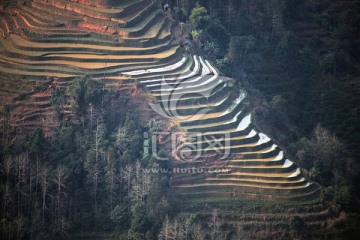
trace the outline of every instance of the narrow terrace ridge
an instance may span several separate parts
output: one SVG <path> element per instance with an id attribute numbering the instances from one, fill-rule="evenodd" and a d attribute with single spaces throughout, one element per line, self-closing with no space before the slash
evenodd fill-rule
<path id="1" fill-rule="evenodd" d="M 287 157 L 283 149 L 255 125 L 245 90 L 237 88 L 233 80 L 221 75 L 214 65 L 201 56 L 182 53 L 178 46 L 173 43 L 170 30 L 172 23 L 152 1 L 144 0 L 122 1 L 94 1 L 34 0 L 30 5 L 10 7 L 0 12 L 0 70 L 2 74 L 0 81 L 0 96 L 3 104 L 15 103 L 10 125 L 31 131 L 38 127 L 44 127 L 43 119 L 47 119 L 52 108 L 47 101 L 51 96 L 50 84 L 60 88 L 65 88 L 77 77 L 88 74 L 98 81 L 103 80 L 109 88 L 120 91 L 122 86 L 128 88 L 136 88 L 135 82 L 148 93 L 153 109 L 178 127 L 177 146 L 171 153 L 174 159 L 171 186 L 184 212 L 196 212 L 200 209 L 217 207 L 225 209 L 230 206 L 234 209 L 241 209 L 250 202 L 259 206 L 289 206 L 300 212 L 304 209 L 310 214 L 311 205 L 321 205 L 322 187 L 306 179 L 301 168 Z M 264 224 L 264 215 L 258 214 L 251 219 L 241 218 L 235 212 L 224 216 L 236 224 L 248 224 L 255 222 L 259 230 Z M 323 208 L 313 210 L 312 215 L 320 216 L 318 220 L 312 222 L 311 227 L 316 228 L 326 213 Z M 264 207 L 263 214 L 269 214 L 272 218 L 271 208 Z M 285 222 L 290 219 L 283 217 L 278 221 Z M 50 127 L 57 125 L 51 122 Z M 190 171 L 197 168 L 197 172 Z"/>
<path id="2" fill-rule="evenodd" d="M 174 167 L 190 169 L 201 169 L 201 173 L 173 173 L 172 186 L 179 197 L 196 194 L 196 202 L 208 202 L 210 194 L 218 190 L 223 189 L 229 192 L 237 192 L 241 189 L 246 189 L 247 194 L 243 193 L 241 197 L 252 199 L 255 192 L 258 200 L 266 202 L 269 198 L 275 198 L 284 202 L 296 201 L 300 198 L 307 199 L 303 203 L 320 201 L 321 186 L 311 182 L 304 177 L 301 169 L 292 161 L 287 158 L 283 150 L 278 145 L 274 144 L 271 138 L 257 129 L 253 122 L 252 116 L 245 102 L 248 94 L 242 89 L 237 89 L 223 80 L 216 68 L 208 61 L 197 55 L 186 55 L 176 63 L 158 68 L 147 68 L 121 73 L 130 77 L 144 79 L 139 82 L 145 89 L 149 89 L 149 94 L 154 98 L 154 103 L 161 106 L 160 114 L 167 114 L 169 121 L 173 121 L 184 134 L 179 142 L 178 147 L 174 153 Z M 228 94 L 211 100 L 209 98 L 214 90 L 219 87 Z M 232 194 L 221 197 L 218 201 L 238 201 Z M 187 100 L 191 104 L 178 106 L 179 105 L 168 103 Z M 216 172 L 215 168 L 222 168 L 222 172 Z M 197 194 L 201 187 L 203 194 Z M 201 104 L 195 104 L 198 100 L 202 100 Z M 192 65 L 183 68 L 188 62 Z M 188 204 L 194 203 L 190 198 Z M 153 77 L 146 79 L 148 75 Z M 177 69 L 184 70 L 179 72 Z"/>
<path id="3" fill-rule="evenodd" d="M 121 73 L 144 68 L 159 68 L 178 61 L 182 57 L 178 46 L 173 44 L 170 29 L 172 22 L 153 1 L 147 0 L 117 1 L 76 1 L 53 0 L 49 1 L 35 0 L 24 4 L 9 6 L 0 11 L 0 70 L 2 74 L 0 84 L 1 108 L 10 105 L 13 110 L 8 121 L 10 126 L 21 129 L 26 132 L 32 132 L 36 127 L 51 126 L 56 126 L 55 122 L 49 120 L 53 107 L 49 102 L 52 90 L 56 88 L 64 89 L 77 77 L 89 75 L 94 79 L 104 82 L 106 87 L 119 92 L 136 88 L 134 80 Z M 47 96 L 46 100 L 39 100 L 31 97 L 36 95 Z M 70 106 L 66 106 L 64 112 L 71 118 Z"/>

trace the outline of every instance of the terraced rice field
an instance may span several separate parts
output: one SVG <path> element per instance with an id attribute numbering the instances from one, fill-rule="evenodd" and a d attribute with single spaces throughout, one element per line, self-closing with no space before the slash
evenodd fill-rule
<path id="1" fill-rule="evenodd" d="M 109 7 L 105 3 L 98 8 L 85 1 L 76 2 L 60 0 L 35 0 L 25 5 L 6 8 L 0 12 L 0 70 L 2 74 L 0 78 L 0 98 L 2 107 L 9 106 L 13 108 L 10 118 L 6 120 L 10 126 L 30 131 L 37 127 L 50 128 L 55 124 L 45 119 L 51 118 L 52 107 L 49 102 L 53 88 L 65 88 L 74 78 L 87 74 L 98 80 L 105 80 L 106 87 L 118 90 L 136 82 L 148 92 L 152 100 L 153 108 L 170 122 L 175 123 L 182 134 L 173 152 L 174 158 L 174 172 L 172 176 L 171 186 L 185 213 L 213 207 L 226 209 L 231 207 L 250 215 L 251 210 L 242 208 L 247 205 L 256 205 L 261 209 L 259 214 L 253 213 L 251 218 L 241 217 L 234 212 L 222 212 L 228 221 L 244 226 L 252 225 L 259 229 L 265 224 L 265 219 L 276 219 L 277 224 L 285 223 L 289 219 L 284 216 L 279 217 L 272 210 L 274 205 L 290 206 L 294 214 L 310 216 L 308 222 L 315 229 L 327 215 L 325 208 L 312 208 L 311 205 L 320 205 L 322 187 L 307 180 L 298 166 L 288 158 L 282 149 L 273 140 L 254 125 L 245 90 L 236 88 L 231 79 L 221 75 L 215 66 L 200 56 L 182 54 L 178 46 L 172 44 L 171 22 L 151 0 L 119 1 L 118 5 Z M 195 173 L 186 170 L 197 169 Z M 67 106 L 67 114 L 71 112 Z"/>
<path id="2" fill-rule="evenodd" d="M 220 186 L 224 189 L 237 192 L 237 188 L 262 189 L 256 193 L 260 199 L 263 194 L 266 199 L 270 194 L 268 189 L 280 191 L 284 190 L 284 196 L 293 196 L 291 190 L 300 190 L 305 195 L 321 188 L 317 185 L 306 180 L 302 175 L 300 168 L 286 157 L 283 151 L 265 134 L 258 131 L 252 123 L 252 116 L 246 106 L 246 92 L 227 85 L 213 65 L 198 56 L 188 56 L 187 60 L 183 58 L 178 63 L 166 67 L 133 71 L 122 73 L 132 77 L 139 77 L 139 82 L 149 89 L 150 93 L 158 104 L 163 107 L 164 112 L 169 114 L 170 121 L 176 122 L 181 130 L 185 132 L 188 139 L 180 144 L 176 155 L 179 169 L 184 162 L 187 168 L 202 166 L 203 174 L 192 174 L 190 179 L 188 173 L 173 174 L 173 187 L 181 196 L 185 188 L 188 192 L 186 199 L 193 193 L 197 195 L 196 200 L 200 200 L 196 190 L 202 187 L 210 188 Z M 217 96 L 207 104 L 211 92 L 218 89 L 226 89 L 227 95 L 222 94 Z M 181 69 L 185 72 L 195 72 L 190 77 L 180 78 L 176 69 Z M 180 102 L 185 99 L 189 101 L 178 108 L 176 104 L 169 107 L 169 101 L 172 99 Z M 150 79 L 146 78 L 147 74 L 162 73 L 166 81 L 159 79 L 157 75 Z M 226 173 L 217 173 L 214 168 L 220 168 L 227 169 Z M 320 195 L 315 195 L 306 200 L 317 200 Z M 226 159 L 218 152 L 227 152 Z M 176 114 L 171 115 L 172 110 L 176 111 Z M 208 198 L 204 197 L 203 201 L 206 202 Z M 187 66 L 189 61 L 192 65 Z M 201 101 L 200 105 L 196 101 Z"/>
<path id="3" fill-rule="evenodd" d="M 18 128 L 30 132 L 38 126 L 50 128 L 56 126 L 55 122 L 48 120 L 53 111 L 51 104 L 45 108 L 43 103 L 50 99 L 53 89 L 58 88 L 65 89 L 73 79 L 80 76 L 89 75 L 98 80 L 104 81 L 107 87 L 116 90 L 134 85 L 134 79 L 124 76 L 121 72 L 148 67 L 162 67 L 181 58 L 178 47 L 173 45 L 170 30 L 171 22 L 153 2 L 148 0 L 120 1 L 114 6 L 101 5 L 101 1 L 97 1 L 102 7 L 92 5 L 86 1 L 75 2 L 60 0 L 43 1 L 37 0 L 16 6 L 8 6 L 0 12 L 0 27 L 1 31 L 0 44 L 0 70 L 2 74 L 0 81 L 0 101 L 1 110 L 8 108 L 12 109 L 10 117 L 6 120 L 11 127 Z M 32 95 L 40 95 L 47 99 L 40 101 Z M 68 105 L 64 111 L 72 115 Z M 31 105 L 26 103 L 32 101 Z"/>
<path id="4" fill-rule="evenodd" d="M 172 189 L 184 212 L 196 212 L 200 209 L 209 209 L 204 215 L 208 216 L 212 208 L 232 209 L 250 205 L 263 210 L 256 212 L 239 210 L 243 214 L 251 217 L 251 219 L 238 219 L 236 212 L 219 214 L 227 221 L 242 227 L 247 226 L 258 231 L 265 227 L 271 226 L 273 233 L 277 234 L 274 228 L 283 225 L 287 226 L 291 216 L 285 214 L 278 218 L 278 214 L 271 212 L 274 206 L 281 205 L 285 211 L 295 211 L 300 216 L 304 216 L 310 229 L 314 230 L 323 225 L 326 220 L 328 213 L 326 209 L 305 213 L 297 212 L 303 205 L 305 209 L 311 209 L 312 205 L 321 204 L 321 195 L 322 189 L 318 184 L 311 182 L 304 177 L 303 172 L 293 161 L 289 160 L 283 150 L 267 135 L 259 130 L 253 123 L 251 111 L 248 107 L 246 90 L 235 88 L 229 79 L 220 75 L 216 68 L 210 63 L 199 56 L 193 55 L 165 67 L 124 72 L 123 74 L 133 78 L 138 78 L 140 84 L 146 88 L 158 106 L 155 110 L 177 124 L 178 128 L 183 134 L 179 137 L 177 147 L 174 152 L 174 166 L 172 178 Z M 266 222 L 273 218 L 274 222 Z"/>

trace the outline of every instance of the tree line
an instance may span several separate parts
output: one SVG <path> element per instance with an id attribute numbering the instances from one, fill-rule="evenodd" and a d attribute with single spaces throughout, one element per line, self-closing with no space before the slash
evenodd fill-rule
<path id="1" fill-rule="evenodd" d="M 306 170 L 306 176 L 324 186 L 326 199 L 338 211 L 345 211 L 350 216 L 345 228 L 349 236 L 355 236 L 359 231 L 351 227 L 352 221 L 359 222 L 358 210 L 360 165 L 356 160 L 360 155 L 358 143 L 359 139 L 360 116 L 358 110 L 360 89 L 358 84 L 360 47 L 358 37 L 360 29 L 358 23 L 360 5 L 354 1 L 350 1 L 345 4 L 335 1 L 314 1 L 277 0 L 257 1 L 230 0 L 226 1 L 211 0 L 209 1 L 189 1 L 192 9 L 187 12 L 192 34 L 199 51 L 213 61 L 224 75 L 234 77 L 239 87 L 243 87 L 248 91 L 256 123 L 262 130 L 268 133 L 286 149 L 287 154 Z"/>

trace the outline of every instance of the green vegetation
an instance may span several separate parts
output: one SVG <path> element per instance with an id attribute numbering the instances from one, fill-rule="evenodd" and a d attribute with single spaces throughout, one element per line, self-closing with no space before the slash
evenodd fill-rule
<path id="1" fill-rule="evenodd" d="M 102 102 L 102 98 L 103 84 L 100 82 L 92 80 L 90 77 L 86 76 L 81 78 L 76 78 L 70 85 L 68 90 L 68 94 L 70 97 L 70 104 L 76 114 L 83 117 L 86 113 L 87 108 L 88 110 L 88 105 L 93 105 L 98 108 Z"/>
<path id="2" fill-rule="evenodd" d="M 188 25 L 182 26 L 191 33 L 198 53 L 211 62 L 205 64 L 196 56 L 189 56 L 181 67 L 164 71 L 166 67 L 182 58 L 176 44 L 171 44 L 169 29 L 175 26 L 151 1 L 126 1 L 123 12 L 118 8 L 100 8 L 59 0 L 50 1 L 34 0 L 31 5 L 28 1 L 22 6 L 16 6 L 16 1 L 4 1 L 0 24 L 5 29 L 1 46 L 1 70 L 10 74 L 2 74 L 1 97 L 12 104 L 3 108 L 0 154 L 0 239 L 218 239 L 300 239 L 317 238 L 356 239 L 359 235 L 360 164 L 356 160 L 360 157 L 359 86 L 359 5 L 358 1 L 284 0 L 252 1 L 237 0 L 221 1 L 216 0 L 182 1 L 183 7 L 174 18 L 182 21 L 188 16 Z M 154 102 L 160 102 L 163 92 L 156 92 L 160 86 L 160 77 L 173 78 L 169 83 L 174 85 L 179 74 L 191 73 L 194 78 L 199 76 L 213 63 L 222 74 L 235 78 L 235 86 L 217 82 L 221 77 L 213 70 L 182 88 L 188 95 L 179 101 L 184 115 L 196 112 L 198 106 L 211 102 L 211 109 L 202 120 L 187 122 L 176 121 L 179 127 L 205 133 L 218 130 L 231 131 L 231 150 L 239 155 L 227 162 L 205 157 L 197 162 L 159 161 L 142 151 L 152 149 L 154 143 L 149 140 L 144 144 L 144 132 L 151 134 L 165 128 L 174 129 L 172 125 L 136 113 L 132 108 L 148 98 L 137 98 L 147 87 Z M 197 166 L 231 168 L 230 174 L 170 174 L 169 170 L 178 166 L 188 167 Z M 223 115 L 238 93 L 238 88 L 246 88 L 249 98 Z M 236 132 L 236 128 L 249 109 L 256 124 Z M 267 133 L 273 138 L 267 142 L 258 144 L 260 134 L 248 137 L 252 129 Z M 138 79 L 124 72 L 160 67 L 160 72 L 141 73 Z M 205 92 L 206 88 L 217 89 L 208 97 L 193 95 Z M 165 147 L 157 155 L 171 159 Z M 210 83 L 200 84 L 212 74 L 216 75 Z M 241 110 L 240 118 L 229 122 Z M 198 69 L 192 70 L 197 60 Z"/>
<path id="3" fill-rule="evenodd" d="M 90 235 L 96 238 L 110 234 L 109 238 L 124 239 L 166 239 L 171 234 L 196 239 L 204 239 L 199 237 L 213 236 L 222 237 L 226 234 L 236 236 L 234 228 L 226 227 L 226 232 L 220 229 L 226 226 L 216 212 L 212 213 L 212 220 L 200 219 L 191 214 L 187 217 L 173 217 L 177 210 L 177 204 L 169 188 L 170 175 L 166 171 L 162 172 L 156 170 L 170 168 L 169 161 L 159 161 L 150 157 L 143 159 L 143 132 L 153 132 L 158 130 L 160 123 L 153 119 L 146 123 L 139 121 L 136 113 L 125 110 L 111 118 L 111 108 L 106 104 L 101 104 L 101 99 L 106 99 L 110 93 L 99 88 L 91 88 L 98 83 L 86 76 L 75 80 L 66 91 L 71 93 L 69 99 L 79 110 L 78 118 L 83 120 L 78 125 L 64 120 L 51 138 L 45 138 L 42 130 L 38 129 L 23 139 L 23 143 L 9 144 L 1 150 L 1 171 L 3 178 L 1 184 L 1 239 L 81 239 Z M 64 91 L 55 90 L 50 100 L 55 106 L 67 100 L 63 98 Z M 160 151 L 157 155 L 164 157 L 167 153 Z M 146 171 L 146 169 L 154 169 L 155 173 Z"/>
<path id="4" fill-rule="evenodd" d="M 157 174 L 143 176 L 144 167 L 157 167 L 153 159 L 138 160 L 142 158 L 142 133 L 147 130 L 146 124 L 137 121 L 137 114 L 123 111 L 121 115 L 116 114 L 114 122 L 104 120 L 109 114 L 111 109 L 100 104 L 101 100 L 107 93 L 99 94 L 102 88 L 95 87 L 95 81 L 88 77 L 75 80 L 69 88 L 70 96 L 80 113 L 79 117 L 84 119 L 81 126 L 65 121 L 55 130 L 55 135 L 50 139 L 45 139 L 43 132 L 40 128 L 25 139 L 23 144 L 9 145 L 1 150 L 1 171 L 4 177 L 1 183 L 2 208 L 1 219 L 1 239 L 40 239 L 49 238 L 66 239 L 74 233 L 103 231 L 108 232 L 117 231 L 121 234 L 127 235 L 129 230 L 129 239 L 144 239 L 145 233 L 154 236 L 160 223 L 152 224 L 158 213 L 157 211 L 165 211 L 160 200 L 166 198 L 168 175 Z M 54 93 L 51 100 L 54 105 L 62 101 L 62 91 Z M 119 136 L 118 132 L 125 132 L 125 136 Z M 93 103 L 91 111 L 88 104 Z"/>
<path id="5" fill-rule="evenodd" d="M 360 7 L 356 1 L 349 1 L 345 3 L 338 1 L 294 1 L 286 0 L 260 1 L 211 1 L 199 1 L 190 14 L 189 20 L 193 25 L 195 33 L 202 33 L 199 38 L 201 49 L 208 58 L 216 62 L 225 75 L 234 77 L 240 85 L 249 91 L 257 125 L 272 136 L 278 142 L 287 148 L 287 153 L 303 167 L 307 169 L 309 177 L 325 186 L 331 186 L 334 190 L 332 204 L 338 206 L 350 213 L 358 210 L 360 165 L 356 160 L 360 155 L 358 112 L 360 87 L 358 83 L 359 71 L 359 43 L 356 37 L 359 31 L 359 25 L 355 23 L 359 18 L 359 14 L 355 13 Z M 215 25 L 218 31 L 214 31 L 210 25 Z M 348 233 L 355 230 L 347 229 Z"/>
<path id="6" fill-rule="evenodd" d="M 198 5 L 196 7 L 192 9 L 191 14 L 189 17 L 190 24 L 196 29 L 203 28 L 205 27 L 208 22 L 209 24 L 210 18 L 210 16 L 209 16 L 206 8 L 202 6 Z"/>

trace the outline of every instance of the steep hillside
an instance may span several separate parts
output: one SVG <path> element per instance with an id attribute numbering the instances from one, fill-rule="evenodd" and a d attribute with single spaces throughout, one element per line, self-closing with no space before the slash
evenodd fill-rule
<path id="1" fill-rule="evenodd" d="M 140 108 L 140 116 L 144 121 L 154 117 L 164 123 L 158 132 L 152 132 L 151 144 L 168 151 L 170 157 L 165 159 L 155 156 L 157 149 L 153 147 L 151 153 L 158 162 L 171 161 L 170 193 L 176 204 L 175 213 L 181 216 L 197 215 L 205 222 L 214 217 L 213 210 L 217 209 L 217 217 L 221 220 L 221 224 L 242 232 L 250 239 L 287 239 L 294 236 L 316 237 L 323 238 L 337 217 L 324 201 L 324 188 L 315 182 L 309 181 L 299 166 L 289 158 L 283 148 L 255 125 L 246 90 L 230 78 L 221 75 L 215 65 L 199 55 L 182 50 L 174 41 L 170 31 L 176 25 L 154 1 L 146 0 L 118 1 L 91 1 L 35 0 L 5 7 L 0 12 L 1 39 L 0 68 L 0 93 L 2 109 L 2 124 L 4 128 L 31 132 L 39 127 L 50 133 L 62 120 L 54 116 L 55 107 L 51 100 L 57 90 L 67 91 L 74 79 L 87 75 L 104 84 L 104 88 L 117 94 L 133 96 L 127 108 Z M 71 105 L 68 101 L 61 106 L 64 120 L 81 121 L 76 117 Z M 96 162 L 100 153 L 98 137 L 100 122 L 97 118 L 94 150 Z M 149 101 L 153 113 L 145 106 L 144 101 Z M 97 192 L 95 191 L 95 213 L 97 214 Z M 99 175 L 95 168 L 94 182 Z M 110 159 L 110 154 L 104 155 L 103 159 Z M 127 190 L 130 197 L 130 186 Z M 85 159 L 91 158 L 91 153 Z M 45 204 L 43 199 L 43 213 Z"/>
<path id="2" fill-rule="evenodd" d="M 2 32 L 1 45 L 1 105 L 11 110 L 6 120 L 9 126 L 30 132 L 37 127 L 44 127 L 49 129 L 57 125 L 57 121 L 52 119 L 52 107 L 49 102 L 53 89 L 65 89 L 75 77 L 86 75 L 105 82 L 105 88 L 117 90 L 131 83 L 127 78 L 120 74 L 121 71 L 147 66 L 161 66 L 178 58 L 178 48 L 171 45 L 171 37 L 169 32 L 170 22 L 152 1 L 125 1 L 120 3 L 110 2 L 102 2 L 101 7 L 87 5 L 86 1 L 77 3 L 58 0 L 60 1 L 37 1 L 27 2 L 14 6 L 7 6 L 1 13 L 1 28 Z M 63 106 L 66 117 L 72 117 L 68 106 Z"/>
<path id="3" fill-rule="evenodd" d="M 252 117 L 249 111 L 245 91 L 232 85 L 231 79 L 221 76 L 212 64 L 198 56 L 189 55 L 177 63 L 163 68 L 145 69 L 141 71 L 132 71 L 123 73 L 138 78 L 139 83 L 149 91 L 155 102 L 161 106 L 162 112 L 155 108 L 157 112 L 164 114 L 177 124 L 179 132 L 171 132 L 168 136 L 164 136 L 163 145 L 176 141 L 176 148 L 172 148 L 174 156 L 171 185 L 178 202 L 180 211 L 184 214 L 195 213 L 211 218 L 211 209 L 217 208 L 227 210 L 218 212 L 220 216 L 226 224 L 232 224 L 245 230 L 253 238 L 271 237 L 278 238 L 286 237 L 285 228 L 290 231 L 288 223 L 294 215 L 306 219 L 309 235 L 321 235 L 325 228 L 327 220 L 330 216 L 326 207 L 322 205 L 321 187 L 305 179 L 300 168 L 285 156 L 284 151 L 265 134 L 260 132 L 252 123 Z M 289 214 L 280 214 L 273 210 L 274 206 L 278 206 L 279 210 Z"/>

